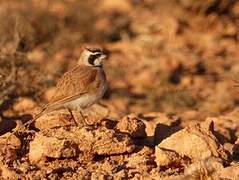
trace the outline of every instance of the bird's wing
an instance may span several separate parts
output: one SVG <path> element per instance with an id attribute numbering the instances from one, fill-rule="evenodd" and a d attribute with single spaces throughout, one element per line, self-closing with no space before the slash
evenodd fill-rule
<path id="1" fill-rule="evenodd" d="M 66 73 L 59 79 L 55 93 L 50 102 L 50 103 L 45 106 L 45 108 L 52 107 L 53 107 L 60 104 L 66 103 L 70 101 L 74 100 L 87 93 L 94 93 L 95 90 L 97 90 L 99 75 L 99 70 L 93 67 L 83 66 L 79 66 Z"/>

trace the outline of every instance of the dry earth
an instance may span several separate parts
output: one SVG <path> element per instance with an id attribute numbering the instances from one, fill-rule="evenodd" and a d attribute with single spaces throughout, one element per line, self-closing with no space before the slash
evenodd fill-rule
<path id="1" fill-rule="evenodd" d="M 235 85 L 239 78 L 239 0 L 207 0 L 203 1 L 185 0 L 98 0 L 85 1 L 67 0 L 24 0 L 2 0 L 0 4 L 0 132 L 0 179 L 168 179 L 210 179 L 239 179 L 239 88 Z M 19 127 L 37 114 L 41 106 L 48 102 L 54 92 L 54 86 L 61 75 L 75 65 L 84 46 L 99 46 L 105 49 L 108 54 L 105 69 L 109 83 L 109 88 L 101 102 L 84 112 L 90 125 L 85 126 L 78 111 L 73 112 L 78 124 L 76 126 L 67 110 L 56 111 L 42 116 L 28 129 L 21 128 L 17 133 L 12 133 L 13 129 Z"/>

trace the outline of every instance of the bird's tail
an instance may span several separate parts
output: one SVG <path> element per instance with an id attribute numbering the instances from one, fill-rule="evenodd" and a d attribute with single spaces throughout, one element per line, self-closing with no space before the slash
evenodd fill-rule
<path id="1" fill-rule="evenodd" d="M 25 123 L 24 124 L 25 127 L 28 127 L 40 117 L 43 115 L 44 112 L 45 114 L 46 108 L 42 108 L 40 112 L 39 113 L 34 116 L 36 117 L 34 117 L 30 120 Z"/>

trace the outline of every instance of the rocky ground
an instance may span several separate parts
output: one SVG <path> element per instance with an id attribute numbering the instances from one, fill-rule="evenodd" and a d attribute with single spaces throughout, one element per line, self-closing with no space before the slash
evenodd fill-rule
<path id="1" fill-rule="evenodd" d="M 239 81 L 239 45 L 239 2 L 235 0 L 207 0 L 203 1 L 185 0 L 98 0 L 85 1 L 65 0 L 20 0 L 0 1 L 0 115 L 0 171 L 1 179 L 178 179 L 239 179 L 239 89 L 235 81 Z M 67 110 L 55 111 L 42 116 L 28 129 L 22 127 L 22 123 L 29 121 L 50 98 L 54 92 L 56 82 L 63 73 L 75 66 L 84 46 L 101 46 L 108 54 L 105 69 L 110 86 L 101 102 L 84 111 L 88 124 L 86 125 L 78 111 L 73 111 L 77 126 Z M 19 130 L 13 133 L 14 128 Z"/>

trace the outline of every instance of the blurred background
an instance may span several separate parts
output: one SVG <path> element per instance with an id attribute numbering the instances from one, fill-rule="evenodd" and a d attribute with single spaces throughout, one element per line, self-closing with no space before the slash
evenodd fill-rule
<path id="1" fill-rule="evenodd" d="M 109 88 L 102 102 L 111 112 L 112 116 L 119 117 L 132 112 L 146 112 L 157 111 L 180 115 L 190 119 L 201 119 L 209 115 L 218 115 L 233 110 L 239 103 L 238 89 L 234 85 L 234 80 L 239 80 L 239 1 L 235 0 L 137 0 L 40 0 L 0 0 L 0 108 L 2 116 L 13 118 L 26 113 L 32 108 L 38 107 L 48 102 L 54 90 L 54 86 L 63 73 L 75 66 L 84 46 L 100 46 L 109 52 L 108 60 L 105 64 L 105 69 L 109 82 Z"/>

